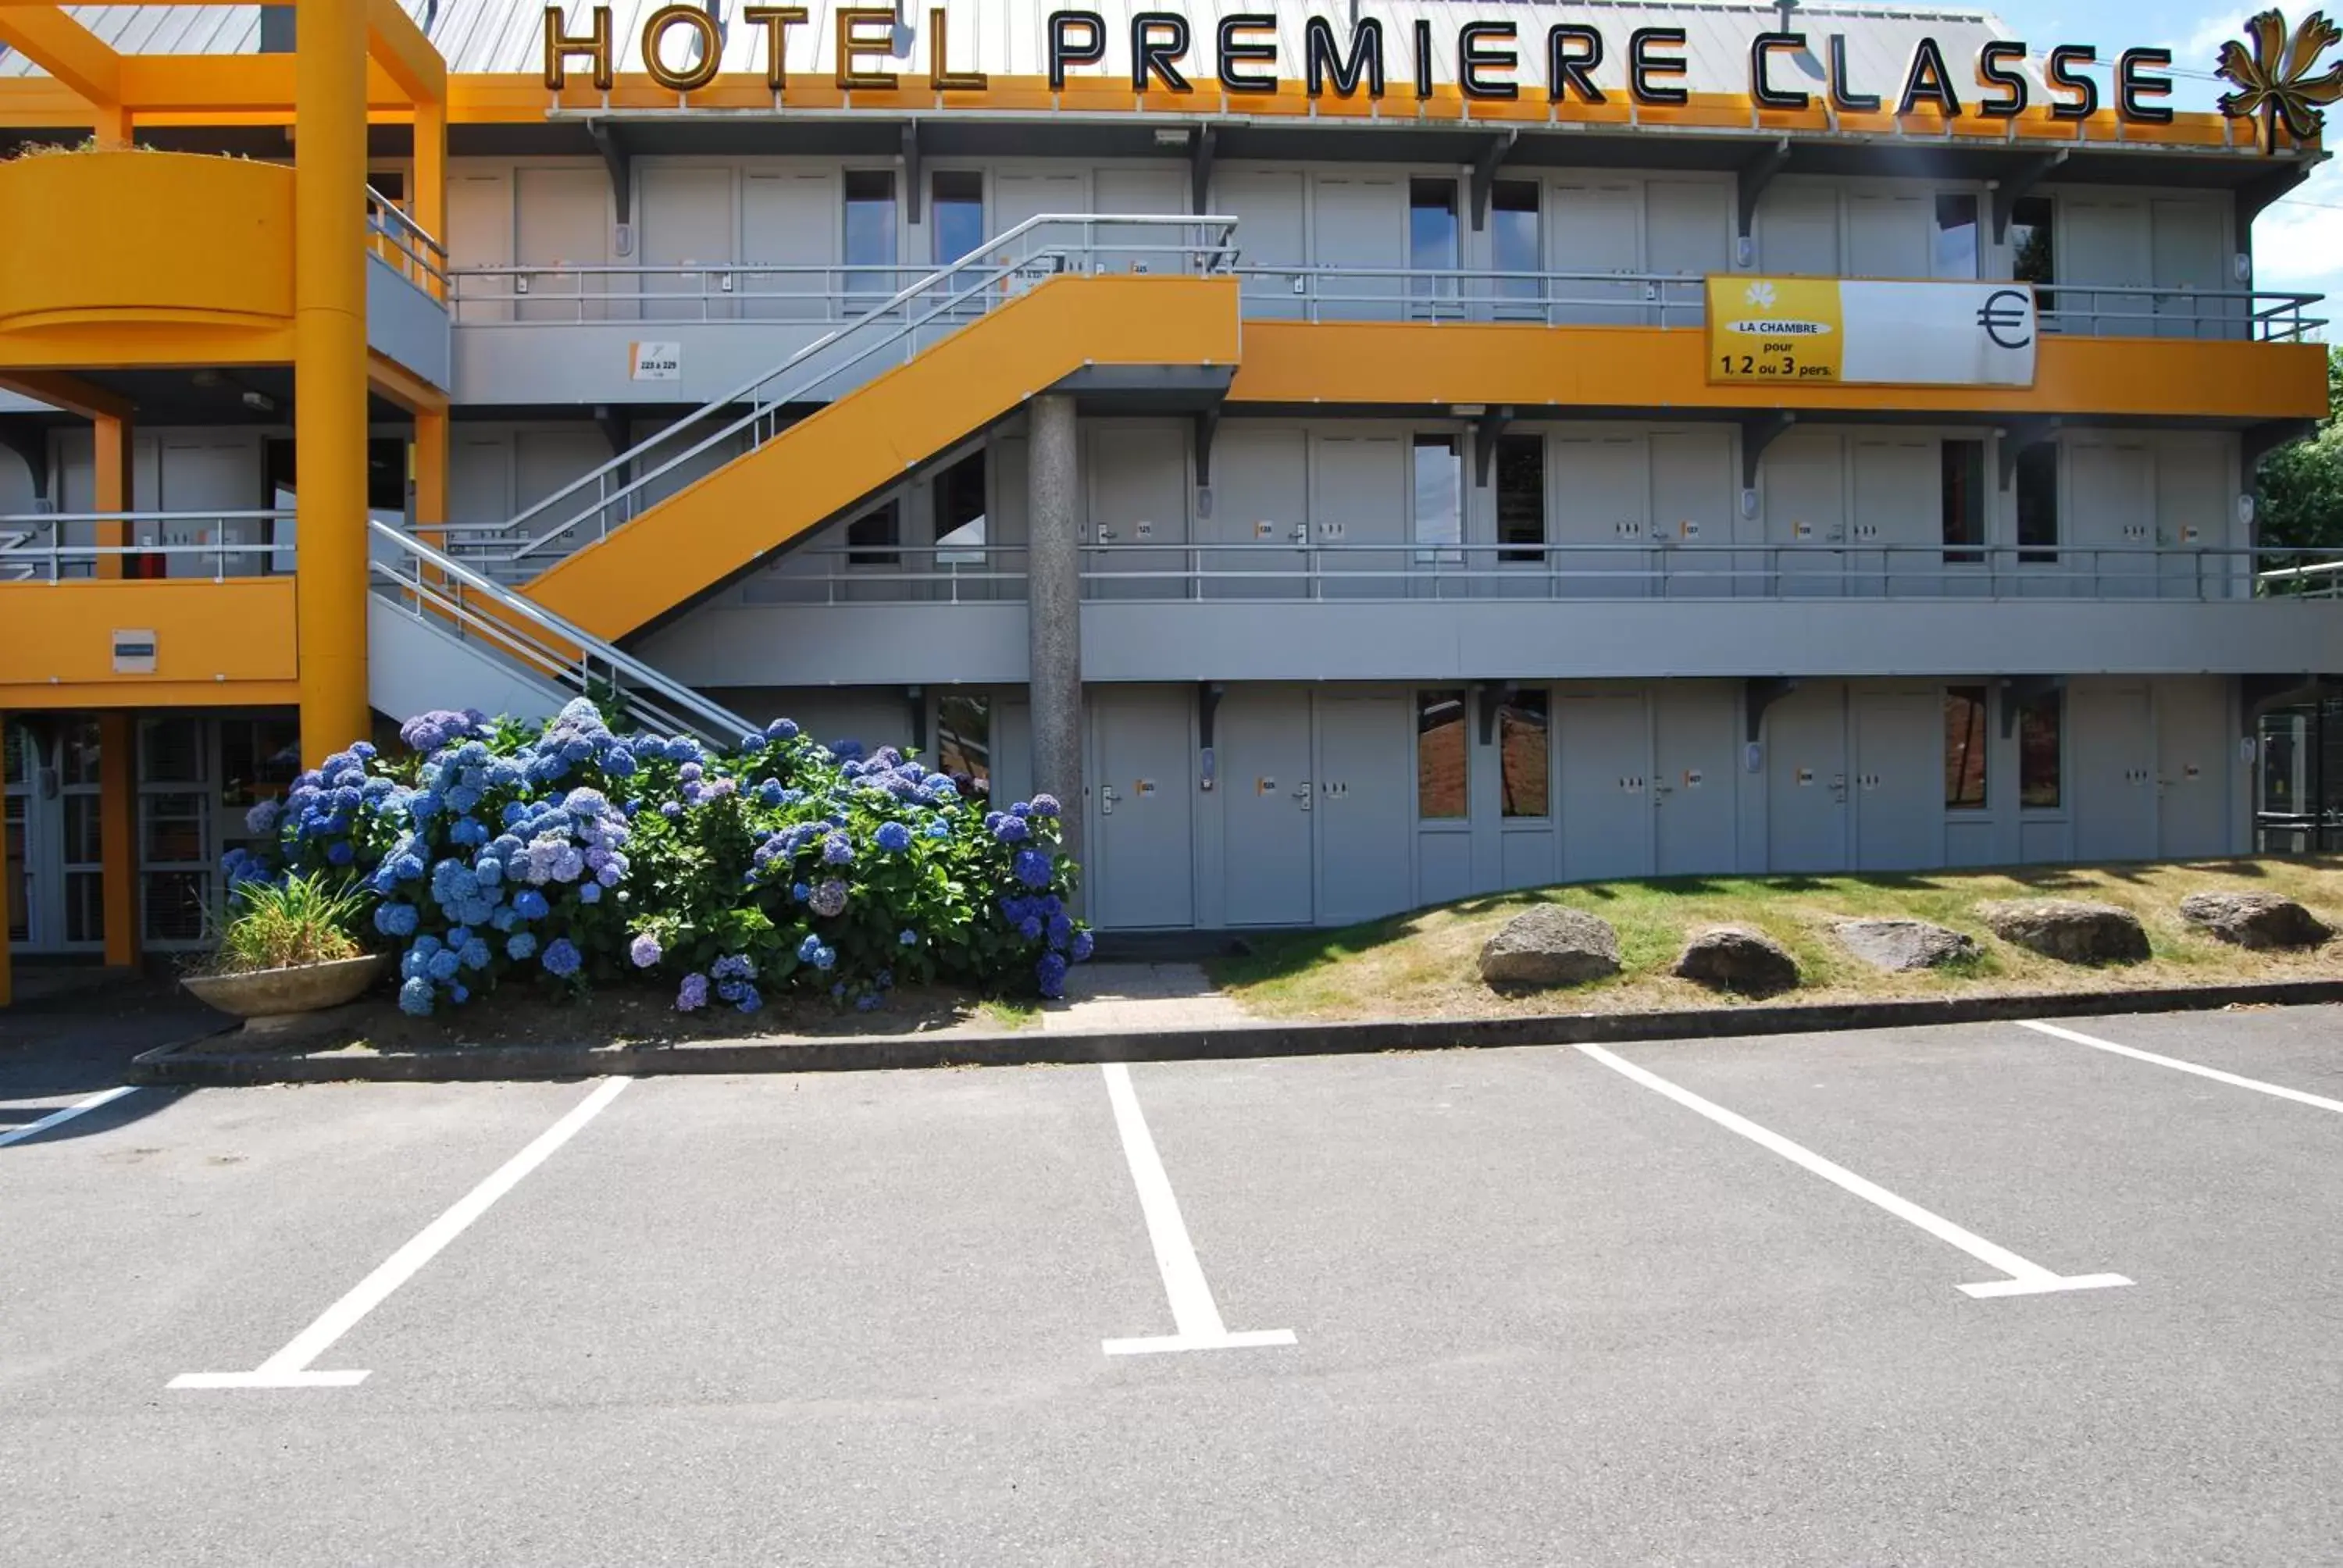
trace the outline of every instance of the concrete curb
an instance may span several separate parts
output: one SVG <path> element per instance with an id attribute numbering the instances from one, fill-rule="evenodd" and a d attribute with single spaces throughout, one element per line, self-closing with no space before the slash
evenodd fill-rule
<path id="1" fill-rule="evenodd" d="M 659 1047 L 498 1047 L 384 1056 L 195 1052 L 187 1040 L 136 1057 L 127 1079 L 133 1083 L 216 1087 L 333 1081 L 438 1081 L 570 1080 L 608 1075 L 742 1074 L 1211 1060 L 1686 1040 L 2161 1011 L 2204 1010 L 2233 1005 L 2343 1003 L 2343 980 L 2097 993 L 2062 993 L 1845 1004 L 1609 1014 L 1567 1014 L 1481 1020 L 1254 1024 L 1208 1030 L 1051 1034 L 1042 1031 Z"/>

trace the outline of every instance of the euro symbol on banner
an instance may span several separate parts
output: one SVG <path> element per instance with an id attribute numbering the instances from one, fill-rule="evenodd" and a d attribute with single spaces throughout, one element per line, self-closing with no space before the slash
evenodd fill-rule
<path id="1" fill-rule="evenodd" d="M 2005 329 L 2015 332 L 2026 320 L 2023 307 L 2027 297 L 2018 290 L 2000 289 L 1992 294 L 1977 314 L 1976 320 L 1996 346 L 2013 350 L 2022 348 L 2031 342 L 2030 336 L 2005 337 Z"/>

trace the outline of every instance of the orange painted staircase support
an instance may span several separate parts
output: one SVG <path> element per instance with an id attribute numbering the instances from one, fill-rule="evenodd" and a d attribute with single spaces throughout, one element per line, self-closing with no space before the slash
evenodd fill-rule
<path id="1" fill-rule="evenodd" d="M 925 461 L 1016 410 L 1024 400 L 1089 367 L 1230 367 L 1241 355 L 1239 286 L 1233 277 L 1071 276 L 1050 280 L 801 421 L 550 568 L 522 588 L 535 601 L 600 638 L 615 640 L 690 600 L 894 483 Z"/>

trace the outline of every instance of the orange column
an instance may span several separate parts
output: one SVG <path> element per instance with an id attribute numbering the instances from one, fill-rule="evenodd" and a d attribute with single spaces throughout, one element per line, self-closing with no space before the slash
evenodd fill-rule
<path id="1" fill-rule="evenodd" d="M 127 419 L 100 416 L 94 420 L 95 467 L 92 509 L 100 512 L 126 512 L 134 509 L 134 429 Z M 117 550 L 131 543 L 129 525 L 118 522 L 102 522 L 96 525 L 95 542 L 101 548 Z M 96 565 L 96 576 L 111 579 L 127 575 L 130 560 L 124 554 L 100 554 Z"/>
<path id="2" fill-rule="evenodd" d="M 442 527 L 448 519 L 449 418 L 447 411 L 417 411 L 413 418 L 415 426 L 411 475 L 414 486 L 413 526 L 418 538 L 436 548 L 446 548 Z"/>
<path id="3" fill-rule="evenodd" d="M 409 213 L 416 224 L 444 247 L 447 244 L 446 150 L 446 109 L 441 104 L 417 104 L 415 111 L 412 153 L 413 170 Z"/>
<path id="4" fill-rule="evenodd" d="M 367 33 L 364 5 L 350 0 L 301 5 L 296 46 L 295 426 L 298 532 L 297 556 L 301 747 L 309 766 L 367 734 L 371 727 L 367 664 L 367 358 L 365 314 Z"/>
<path id="5" fill-rule="evenodd" d="M 116 150 L 130 147 L 134 139 L 133 120 L 129 109 L 118 105 L 100 105 L 96 107 L 93 136 L 99 150 Z"/>
<path id="6" fill-rule="evenodd" d="M 136 718 L 127 711 L 100 714 L 100 838 L 106 963 L 112 967 L 136 965 L 140 956 L 139 900 L 137 895 Z"/>

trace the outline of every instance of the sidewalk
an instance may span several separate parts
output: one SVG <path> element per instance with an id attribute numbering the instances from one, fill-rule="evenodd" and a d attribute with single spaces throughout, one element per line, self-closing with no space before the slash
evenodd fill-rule
<path id="1" fill-rule="evenodd" d="M 1123 1033 L 1218 1028 L 1251 1022 L 1251 1017 L 1238 1003 L 1213 987 L 1200 965 L 1185 962 L 1108 962 L 1080 965 L 1068 977 L 1068 995 L 1064 1002 L 1044 1006 L 1041 1028 L 1048 1033 Z"/>

